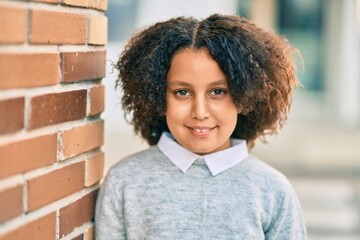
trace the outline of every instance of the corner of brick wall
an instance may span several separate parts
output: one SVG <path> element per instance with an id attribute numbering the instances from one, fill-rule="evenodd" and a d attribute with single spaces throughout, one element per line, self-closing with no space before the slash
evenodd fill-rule
<path id="1" fill-rule="evenodd" d="M 100 116 L 104 109 L 104 87 L 100 82 L 105 76 L 105 69 L 107 34 L 106 0 L 38 0 L 18 1 L 2 0 L 0 4 L 0 188 L 0 240 L 25 239 L 48 240 L 93 239 L 93 221 L 95 200 L 104 168 L 104 154 L 101 149 L 104 142 L 104 122 Z"/>

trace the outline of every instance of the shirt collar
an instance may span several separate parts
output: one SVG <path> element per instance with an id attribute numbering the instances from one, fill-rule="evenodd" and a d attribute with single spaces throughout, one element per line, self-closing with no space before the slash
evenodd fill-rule
<path id="1" fill-rule="evenodd" d="M 160 150 L 167 156 L 172 163 L 178 167 L 181 171 L 185 173 L 198 158 L 203 158 L 206 164 L 213 176 L 214 176 L 236 165 L 248 156 L 248 152 L 247 145 L 245 140 L 235 139 L 231 139 L 232 143 L 232 147 L 228 148 L 224 150 L 209 154 L 201 156 L 188 150 L 176 142 L 173 137 L 169 132 L 164 132 L 161 137 L 157 145 Z"/>

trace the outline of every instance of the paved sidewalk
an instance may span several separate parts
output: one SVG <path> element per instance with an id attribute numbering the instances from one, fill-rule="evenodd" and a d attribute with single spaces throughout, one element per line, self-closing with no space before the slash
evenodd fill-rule
<path id="1" fill-rule="evenodd" d="M 335 178 L 331 179 L 327 178 L 289 177 L 300 199 L 303 209 L 308 232 L 309 240 L 347 240 L 360 239 L 360 200 L 359 196 L 360 184 L 360 179 L 343 179 Z"/>

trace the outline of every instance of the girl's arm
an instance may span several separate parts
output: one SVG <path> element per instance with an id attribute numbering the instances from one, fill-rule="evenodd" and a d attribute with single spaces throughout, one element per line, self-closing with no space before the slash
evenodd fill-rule
<path id="1" fill-rule="evenodd" d="M 113 185 L 111 181 L 111 174 L 108 174 L 101 187 L 98 195 L 97 200 L 95 214 L 95 240 L 110 240 L 114 239 L 121 240 L 126 239 L 126 233 L 124 220 L 123 213 L 123 207 L 122 200 L 115 193 Z"/>

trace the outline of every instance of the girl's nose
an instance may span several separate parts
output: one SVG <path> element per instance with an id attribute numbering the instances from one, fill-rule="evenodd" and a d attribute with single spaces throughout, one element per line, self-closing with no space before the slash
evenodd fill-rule
<path id="1" fill-rule="evenodd" d="M 209 118 L 210 114 L 207 101 L 206 100 L 204 97 L 198 97 L 193 101 L 192 112 L 192 118 L 195 119 L 200 120 L 204 120 Z"/>

